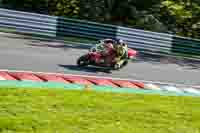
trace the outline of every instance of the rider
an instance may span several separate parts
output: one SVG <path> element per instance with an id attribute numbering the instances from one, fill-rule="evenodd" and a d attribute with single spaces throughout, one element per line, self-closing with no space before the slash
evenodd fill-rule
<path id="1" fill-rule="evenodd" d="M 107 64 L 109 64 L 109 63 L 113 58 L 114 55 L 114 59 L 116 62 L 117 67 L 120 67 L 126 60 L 128 56 L 128 48 L 126 43 L 121 39 L 116 40 L 112 39 L 103 39 L 105 40 L 101 40 L 99 45 L 98 46 L 99 49 L 101 49 L 101 55 L 102 55 L 106 58 L 100 61 L 103 62 Z"/>
<path id="2" fill-rule="evenodd" d="M 128 56 L 128 47 L 126 43 L 126 42 L 121 39 L 117 40 L 115 45 L 114 46 L 115 52 L 116 50 L 116 55 L 115 59 L 116 63 L 116 67 L 118 67 L 118 68 L 127 60 Z"/>

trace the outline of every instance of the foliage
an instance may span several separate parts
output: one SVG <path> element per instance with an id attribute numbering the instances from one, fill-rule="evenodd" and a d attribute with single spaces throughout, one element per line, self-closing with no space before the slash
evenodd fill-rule
<path id="1" fill-rule="evenodd" d="M 175 32 L 180 35 L 185 36 L 198 37 L 198 32 L 196 32 L 194 31 L 198 29 L 198 24 L 200 21 L 198 17 L 200 13 L 200 5 L 197 4 L 199 3 L 193 3 L 193 1 L 191 0 L 184 0 L 186 1 L 180 0 L 175 1 L 173 0 L 166 0 L 168 1 L 163 1 L 160 6 L 161 10 L 162 8 L 162 13 L 168 13 L 168 17 L 172 19 L 173 19 L 172 23 L 174 26 L 172 27 L 177 29 L 176 30 Z"/>
<path id="2" fill-rule="evenodd" d="M 72 17 L 77 17 L 79 13 L 80 9 L 79 5 L 80 1 L 81 0 L 49 0 L 49 13 L 52 15 L 61 16 L 70 17 L 74 16 Z"/>
<path id="3" fill-rule="evenodd" d="M 5 8 L 13 9 L 23 11 L 33 12 L 47 14 L 48 12 L 48 0 L 20 0 L 20 3 L 19 0 L 1 0 L 1 6 Z"/>

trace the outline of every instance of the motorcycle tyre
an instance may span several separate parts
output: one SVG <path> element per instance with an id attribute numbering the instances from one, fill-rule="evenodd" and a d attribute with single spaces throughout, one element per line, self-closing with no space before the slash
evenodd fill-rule
<path id="1" fill-rule="evenodd" d="M 124 62 L 121 67 L 124 67 L 128 65 L 128 60 L 124 61 Z"/>
<path id="2" fill-rule="evenodd" d="M 112 66 L 113 70 L 118 70 L 122 67 L 120 66 L 118 66 L 116 67 L 117 64 L 115 64 L 114 66 L 113 64 L 113 68 Z"/>
<path id="3" fill-rule="evenodd" d="M 87 59 L 87 55 L 84 55 L 80 57 L 79 58 L 77 61 L 77 65 L 82 67 L 90 65 L 89 64 L 89 60 Z M 81 64 L 81 62 L 82 62 L 82 63 Z"/>

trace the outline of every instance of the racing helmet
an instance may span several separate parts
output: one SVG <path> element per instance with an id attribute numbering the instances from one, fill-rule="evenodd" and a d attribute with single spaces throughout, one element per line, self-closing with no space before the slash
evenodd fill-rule
<path id="1" fill-rule="evenodd" d="M 127 45 L 125 41 L 121 39 L 118 39 L 117 42 L 118 45 L 122 45 L 123 46 Z"/>
<path id="2" fill-rule="evenodd" d="M 128 47 L 126 42 L 124 40 L 120 39 L 119 39 L 117 40 L 116 41 L 116 47 L 123 46 L 121 47 L 126 47 L 127 48 Z"/>
<path id="3" fill-rule="evenodd" d="M 118 42 L 119 44 L 123 44 L 125 42 L 121 39 L 119 39 Z"/>

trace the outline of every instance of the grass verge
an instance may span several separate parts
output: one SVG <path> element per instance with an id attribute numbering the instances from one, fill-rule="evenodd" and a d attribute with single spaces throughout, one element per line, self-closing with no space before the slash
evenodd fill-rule
<path id="1" fill-rule="evenodd" d="M 129 94 L 124 94 L 108 93 L 88 91 L 68 91 L 60 89 L 34 89 L 0 88 L 0 132 L 3 133 L 54 133 L 118 133 L 191 133 L 200 133 L 200 99 L 195 97 L 186 97 L 164 96 L 155 95 Z"/>

